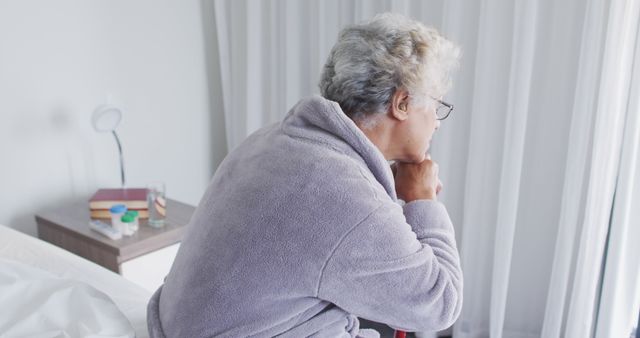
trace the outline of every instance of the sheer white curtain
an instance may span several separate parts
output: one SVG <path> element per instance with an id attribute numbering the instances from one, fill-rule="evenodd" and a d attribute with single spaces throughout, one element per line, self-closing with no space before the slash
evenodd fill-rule
<path id="1" fill-rule="evenodd" d="M 341 27 L 386 11 L 403 13 L 436 27 L 463 47 L 463 58 L 448 100 L 457 106 L 451 117 L 443 122 L 433 144 L 432 157 L 439 162 L 444 189 L 441 200 L 447 205 L 457 230 L 465 278 L 464 304 L 461 316 L 454 328 L 454 337 L 587 337 L 593 334 L 599 318 L 598 332 L 610 332 L 621 325 L 614 309 L 636 305 L 620 300 L 636 289 L 630 287 L 611 296 L 611 303 L 604 296 L 610 286 L 639 280 L 636 272 L 620 277 L 632 260 L 616 267 L 619 257 L 629 253 L 628 235 L 637 233 L 638 215 L 633 213 L 633 197 L 638 202 L 637 170 L 624 169 L 637 163 L 637 100 L 626 101 L 637 96 L 637 74 L 632 78 L 638 22 L 638 0 L 517 0 L 427 0 L 373 1 L 214 0 L 217 36 L 228 145 L 232 150 L 244 137 L 265 124 L 280 120 L 291 106 L 303 96 L 317 93 L 317 83 L 322 66 Z M 616 201 L 609 246 L 606 246 L 615 190 Z M 605 249 L 607 253 L 604 281 L 601 280 Z M 598 302 L 600 286 L 603 291 L 603 300 Z"/>
<path id="2" fill-rule="evenodd" d="M 618 20 L 619 24 L 616 30 L 612 30 L 611 34 L 618 37 L 624 48 L 618 48 L 622 52 L 620 56 L 613 55 L 609 56 L 615 61 L 613 68 L 605 71 L 619 77 L 622 84 L 617 110 L 619 122 L 626 121 L 618 130 L 624 129 L 620 160 L 610 224 L 602 284 L 602 291 L 597 315 L 596 338 L 619 337 L 628 337 L 637 320 L 640 309 L 640 247 L 638 243 L 640 236 L 640 59 L 640 35 L 638 25 L 640 13 L 640 3 L 636 1 L 616 4 L 612 9 L 611 20 Z M 633 63 L 633 69 L 629 66 Z"/>
<path id="3" fill-rule="evenodd" d="M 640 45 L 636 39 L 635 64 L 629 98 L 619 176 L 617 178 L 615 201 L 611 221 L 601 299 L 596 330 L 596 338 L 619 337 L 628 337 L 632 327 L 637 324 L 640 301 L 640 247 L 638 243 L 640 235 L 640 180 Z"/>

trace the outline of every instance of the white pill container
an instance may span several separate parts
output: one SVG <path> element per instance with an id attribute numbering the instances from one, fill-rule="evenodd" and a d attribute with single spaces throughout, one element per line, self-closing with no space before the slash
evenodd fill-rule
<path id="1" fill-rule="evenodd" d="M 127 211 L 127 207 L 125 205 L 121 204 L 115 204 L 117 205 L 113 205 L 110 209 L 111 223 L 114 228 L 124 233 L 123 224 L 121 220 L 122 216 L 124 216 Z"/>

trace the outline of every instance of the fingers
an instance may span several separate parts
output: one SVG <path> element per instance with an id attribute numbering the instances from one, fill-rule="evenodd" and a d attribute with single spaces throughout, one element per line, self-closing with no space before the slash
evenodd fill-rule
<path id="1" fill-rule="evenodd" d="M 408 202 L 417 199 L 424 199 L 435 200 L 442 189 L 443 185 L 438 176 L 439 168 L 438 164 L 432 160 L 430 154 L 425 154 L 425 160 L 419 163 L 409 162 L 397 162 L 391 165 L 391 169 L 394 174 L 395 187 L 398 197 Z"/>

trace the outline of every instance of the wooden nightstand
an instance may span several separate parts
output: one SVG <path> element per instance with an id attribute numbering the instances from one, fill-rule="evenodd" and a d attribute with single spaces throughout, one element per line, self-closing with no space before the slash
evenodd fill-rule
<path id="1" fill-rule="evenodd" d="M 38 232 L 38 237 L 53 244 L 94 262 L 140 284 L 150 290 L 154 289 L 162 283 L 162 279 L 168 272 L 176 253 L 185 229 L 194 211 L 195 207 L 167 198 L 167 211 L 166 226 L 158 229 L 147 226 L 147 219 L 141 219 L 138 232 L 130 237 L 124 237 L 119 240 L 112 240 L 92 230 L 87 226 L 90 220 L 88 201 L 79 202 L 60 208 L 40 213 L 36 217 Z"/>

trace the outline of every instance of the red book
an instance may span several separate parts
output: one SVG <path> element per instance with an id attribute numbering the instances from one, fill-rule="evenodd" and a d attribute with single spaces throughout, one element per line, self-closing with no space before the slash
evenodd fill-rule
<path id="1" fill-rule="evenodd" d="M 128 209 L 141 210 L 148 210 L 147 199 L 147 189 L 143 188 L 127 188 L 125 189 L 100 189 L 89 199 L 89 205 L 91 210 L 107 210 L 116 204 L 124 204 Z"/>

